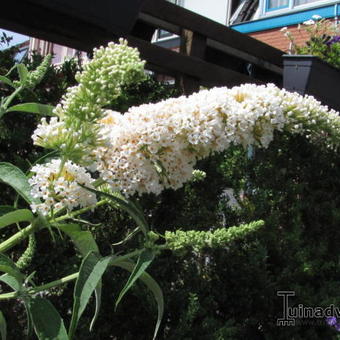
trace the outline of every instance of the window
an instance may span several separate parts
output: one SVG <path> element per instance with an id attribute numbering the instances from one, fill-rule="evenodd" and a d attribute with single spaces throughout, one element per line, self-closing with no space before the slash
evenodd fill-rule
<path id="1" fill-rule="evenodd" d="M 266 9 L 270 11 L 270 10 L 274 10 L 283 8 L 287 8 L 289 5 L 289 0 L 267 0 L 267 7 Z"/>
<path id="2" fill-rule="evenodd" d="M 294 5 L 296 6 L 300 5 L 314 2 L 319 1 L 321 0 L 294 0 Z"/>
<path id="3" fill-rule="evenodd" d="M 166 38 L 173 36 L 173 34 L 172 33 L 162 29 L 159 29 L 157 33 L 157 39 L 161 39 Z"/>
<path id="4" fill-rule="evenodd" d="M 172 33 L 162 29 L 158 29 L 156 33 L 156 40 L 160 40 L 174 37 L 177 36 Z M 184 0 L 166 0 L 169 2 L 179 6 L 183 6 L 184 4 Z"/>
<path id="5" fill-rule="evenodd" d="M 307 8 L 309 3 L 311 6 L 315 3 L 322 1 L 323 2 L 327 2 L 324 0 L 262 0 L 262 4 L 264 11 L 263 13 L 270 12 L 278 10 L 283 10 L 293 9 L 301 5 L 306 5 Z"/>

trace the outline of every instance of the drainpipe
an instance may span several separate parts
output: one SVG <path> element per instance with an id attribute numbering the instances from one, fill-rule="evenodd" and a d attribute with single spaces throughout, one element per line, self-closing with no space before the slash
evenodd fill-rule
<path id="1" fill-rule="evenodd" d="M 338 8 L 338 3 L 335 3 L 334 6 L 334 21 L 336 26 L 338 23 L 338 14 L 337 16 Z"/>

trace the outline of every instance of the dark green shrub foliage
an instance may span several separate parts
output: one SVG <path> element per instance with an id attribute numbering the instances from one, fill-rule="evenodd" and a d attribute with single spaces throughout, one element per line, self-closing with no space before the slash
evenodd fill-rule
<path id="1" fill-rule="evenodd" d="M 282 298 L 276 295 L 278 290 L 292 290 L 297 293 L 290 303 L 297 305 L 302 302 L 305 306 L 339 306 L 340 260 L 338 249 L 340 242 L 340 172 L 339 153 L 327 152 L 309 144 L 303 137 L 290 137 L 284 134 L 277 134 L 275 140 L 267 150 L 246 150 L 234 148 L 200 162 L 198 168 L 206 172 L 206 180 L 188 183 L 178 191 L 165 191 L 160 197 L 146 196 L 139 199 L 154 230 L 162 233 L 180 227 L 184 230 L 212 230 L 262 219 L 266 225 L 259 232 L 222 249 L 203 248 L 200 252 L 186 252 L 178 256 L 168 252 L 157 258 L 149 271 L 162 287 L 166 301 L 166 308 L 159 339 L 176 340 L 227 340 L 250 339 L 272 340 L 337 339 L 336 333 L 321 318 L 318 326 L 314 318 L 309 324 L 292 327 L 276 327 L 276 319 L 282 315 Z M 93 312 L 89 307 L 81 320 L 76 339 L 92 339 L 143 340 L 151 339 L 154 325 L 155 306 L 151 297 L 145 302 L 146 289 L 137 283 L 114 314 L 114 300 L 127 278 L 126 272 L 115 269 L 105 274 L 102 309 L 93 333 L 89 333 L 88 328 Z M 33 146 L 30 137 L 37 122 L 36 118 L 27 114 L 10 114 L 2 121 L 0 140 L 0 160 L 10 161 L 26 169 L 42 152 Z M 48 231 L 38 235 L 33 263 L 25 269 L 29 273 L 34 266 L 44 273 L 44 281 L 53 280 L 56 272 L 65 275 L 72 273 L 74 264 L 79 263 L 79 258 L 70 245 L 56 235 L 52 238 Z M 111 246 L 134 229 L 134 223 L 122 213 L 110 208 L 103 208 L 88 216 L 94 223 L 105 220 L 101 226 L 83 226 L 96 230 L 96 238 L 103 255 L 136 246 L 128 241 L 124 245 Z M 74 74 L 79 66 L 71 60 L 60 69 L 51 68 L 43 82 L 34 93 L 26 92 L 22 100 L 56 104 L 67 87 L 74 84 Z M 113 109 L 123 112 L 130 106 L 179 95 L 172 87 L 162 85 L 150 79 L 140 85 L 126 89 L 123 97 L 119 98 Z M 23 315 L 23 306 L 11 303 L 2 303 L 1 308 L 8 316 L 9 339 L 23 339 L 20 328 L 16 327 L 18 315 Z M 72 295 L 72 285 L 54 290 L 50 298 L 67 322 L 70 315 L 68 310 Z M 240 209 L 233 210 L 229 206 L 224 190 L 233 187 L 236 196 L 242 194 L 238 201 Z M 12 194 L 7 192 L 2 204 L 12 204 Z M 17 249 L 17 260 L 25 249 Z M 35 282 L 41 282 L 42 278 L 36 273 Z M 22 316 L 21 327 L 27 321 Z"/>

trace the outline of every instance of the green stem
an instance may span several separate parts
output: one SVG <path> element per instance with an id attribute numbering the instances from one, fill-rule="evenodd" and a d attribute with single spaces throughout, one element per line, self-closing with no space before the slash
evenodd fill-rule
<path id="1" fill-rule="evenodd" d="M 0 294 L 0 300 L 6 300 L 15 298 L 19 296 L 19 292 L 9 292 L 11 293 Z"/>
<path id="2" fill-rule="evenodd" d="M 65 215 L 55 218 L 49 221 L 52 223 L 63 221 L 67 219 L 75 217 L 81 214 L 90 210 L 98 207 L 107 203 L 107 200 L 105 199 L 98 201 L 95 205 L 88 207 L 83 208 L 76 211 L 74 211 Z"/>
<path id="3" fill-rule="evenodd" d="M 79 275 L 79 272 L 76 272 L 60 279 L 52 281 L 46 284 L 32 288 L 28 291 L 28 294 L 33 294 L 50 289 L 51 288 L 56 287 L 77 279 Z M 115 265 L 122 261 L 138 256 L 144 250 L 142 249 L 138 249 L 126 255 L 125 255 L 114 258 L 113 257 L 110 264 Z M 20 296 L 20 292 L 12 292 L 8 293 L 0 294 L 0 300 L 4 300 L 9 299 L 16 298 Z"/>
<path id="4" fill-rule="evenodd" d="M 15 97 L 17 95 L 24 89 L 22 86 L 19 86 L 5 101 L 3 105 L 4 110 L 6 111 L 8 107 L 12 101 Z"/>
<path id="5" fill-rule="evenodd" d="M 33 294 L 42 291 L 47 290 L 54 287 L 67 283 L 74 280 L 78 278 L 79 273 L 78 272 L 69 275 L 65 277 L 48 283 L 37 287 L 32 288 L 29 292 L 31 294 Z M 1 298 L 1 294 L 0 296 Z"/>
<path id="6" fill-rule="evenodd" d="M 20 230 L 20 231 L 13 235 L 9 238 L 1 243 L 0 244 L 0 253 L 6 252 L 6 251 L 10 249 L 36 231 L 40 226 L 39 222 L 33 221 L 34 222 L 25 228 Z"/>

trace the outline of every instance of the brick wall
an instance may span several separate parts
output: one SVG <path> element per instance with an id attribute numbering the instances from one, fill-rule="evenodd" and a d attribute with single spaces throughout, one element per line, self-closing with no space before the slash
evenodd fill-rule
<path id="1" fill-rule="evenodd" d="M 270 45 L 286 52 L 288 51 L 289 47 L 289 41 L 283 34 L 279 29 L 272 29 L 272 30 L 250 33 L 249 35 L 254 38 L 259 40 Z M 297 30 L 297 25 L 293 26 L 289 26 L 288 29 L 295 38 L 295 40 L 298 45 L 302 45 L 307 38 L 306 32 Z"/>

